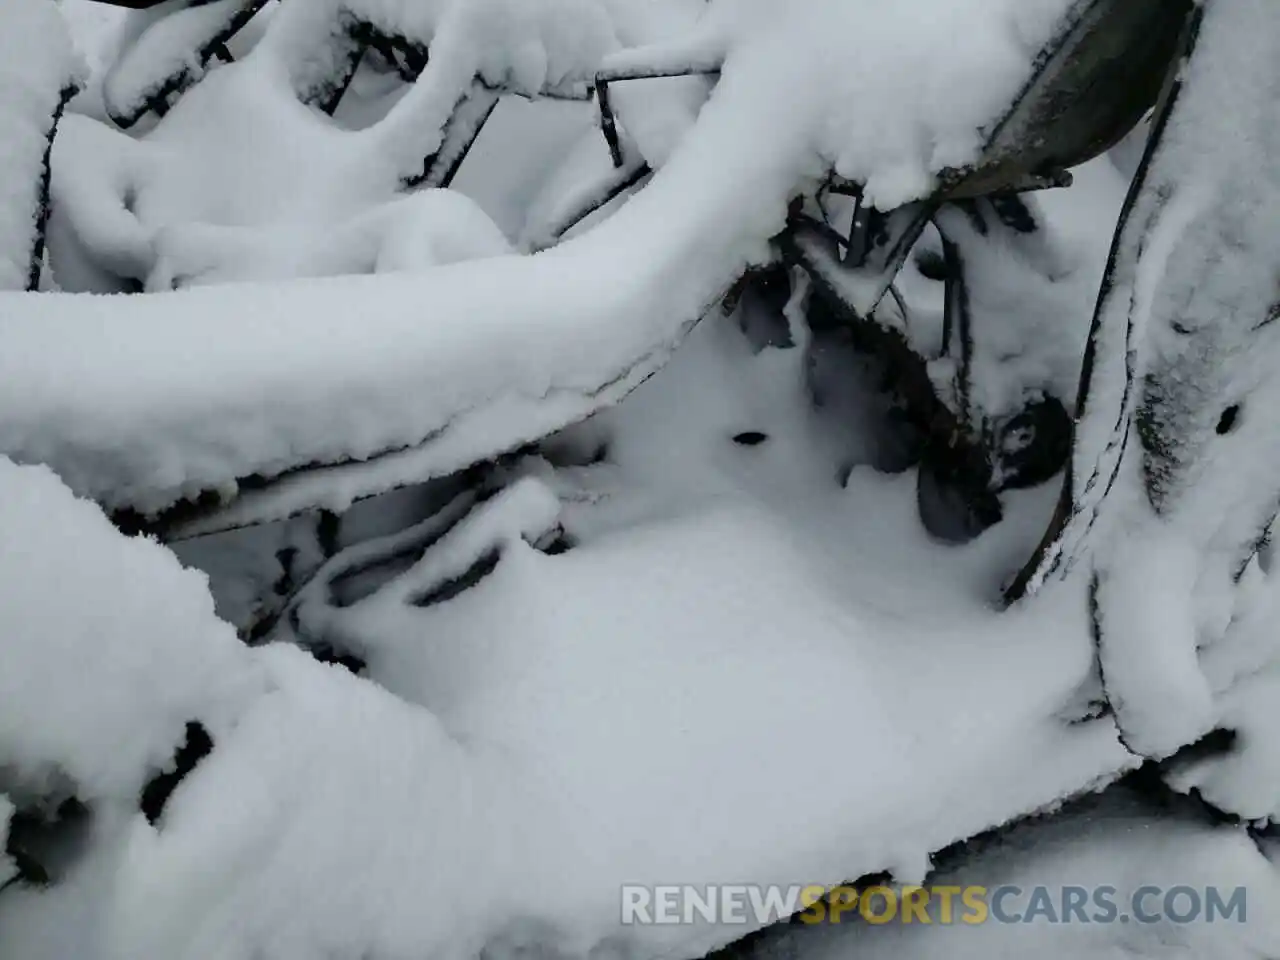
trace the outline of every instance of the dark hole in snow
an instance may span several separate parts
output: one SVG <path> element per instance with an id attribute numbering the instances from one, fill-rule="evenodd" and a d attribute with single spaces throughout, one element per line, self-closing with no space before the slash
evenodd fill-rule
<path id="1" fill-rule="evenodd" d="M 1216 427 L 1216 431 L 1218 435 L 1226 435 L 1232 432 L 1238 424 L 1241 408 L 1239 404 L 1233 404 L 1225 409 L 1220 418 Z"/>
<path id="2" fill-rule="evenodd" d="M 535 548 L 549 556 L 558 556 L 566 553 L 578 545 L 576 539 L 560 527 L 545 539 L 534 544 Z"/>
<path id="3" fill-rule="evenodd" d="M 768 440 L 768 434 L 758 431 L 746 431 L 733 436 L 733 443 L 745 446 L 756 446 L 761 444 Z"/>
<path id="4" fill-rule="evenodd" d="M 985 483 L 977 464 L 970 468 L 951 459 L 948 452 L 929 449 L 921 462 L 917 480 L 917 507 L 922 524 L 930 535 L 944 543 L 963 544 L 975 539 L 1002 519 L 1003 511 L 997 495 Z"/>
<path id="5" fill-rule="evenodd" d="M 20 810 L 11 818 L 4 851 L 19 872 L 5 884 L 0 886 L 0 890 L 11 884 L 42 886 L 57 882 L 83 851 L 89 837 L 90 809 L 77 799 L 71 796 L 52 809 Z"/>
<path id="6" fill-rule="evenodd" d="M 1036 486 L 1049 480 L 1063 468 L 1070 454 L 1073 428 L 1072 420 L 1062 403 L 1052 396 L 1029 405 L 1004 425 L 1000 432 L 998 455 L 1000 459 L 1001 489 L 1019 489 Z"/>
<path id="7" fill-rule="evenodd" d="M 1172 756 L 1162 761 L 1147 761 L 1123 781 L 1161 813 L 1181 816 L 1187 819 L 1213 824 L 1239 826 L 1242 822 L 1240 817 L 1211 803 L 1195 787 L 1186 793 L 1176 791 L 1169 784 L 1169 776 L 1190 765 L 1229 754 L 1236 748 L 1238 736 L 1235 730 L 1219 728 L 1209 732 L 1199 740 L 1182 748 Z"/>
<path id="8" fill-rule="evenodd" d="M 1016 193 L 994 195 L 989 200 L 995 213 L 1002 223 L 1017 232 L 1024 234 L 1034 233 L 1039 229 L 1034 216 L 1024 201 Z"/>
<path id="9" fill-rule="evenodd" d="M 480 582 L 495 570 L 501 558 L 501 548 L 495 546 L 480 557 L 465 571 L 456 577 L 447 579 L 409 601 L 414 607 L 427 607 L 452 600 Z"/>
<path id="10" fill-rule="evenodd" d="M 948 276 L 948 269 L 945 259 L 939 251 L 931 249 L 925 249 L 917 252 L 914 259 L 916 268 L 921 275 L 927 279 L 938 282 L 944 282 Z"/>
<path id="11" fill-rule="evenodd" d="M 317 541 L 324 557 L 329 558 L 333 556 L 338 552 L 341 521 L 337 513 L 327 510 L 321 510 L 317 520 L 316 533 Z"/>
<path id="12" fill-rule="evenodd" d="M 367 662 L 354 654 L 336 649 L 328 645 L 322 645 L 305 648 L 319 662 L 343 667 L 353 674 L 358 675 L 367 668 Z"/>
<path id="13" fill-rule="evenodd" d="M 173 769 L 159 774 L 146 784 L 141 795 L 140 808 L 149 822 L 154 825 L 162 815 L 169 799 L 179 784 L 213 749 L 213 742 L 204 726 L 196 720 L 186 723 L 186 733 L 184 741 L 175 754 Z"/>
<path id="14" fill-rule="evenodd" d="M 295 583 L 294 572 L 294 566 L 299 550 L 295 547 L 289 546 L 278 550 L 276 556 L 281 568 L 281 576 L 273 585 L 273 592 L 278 596 L 287 596 L 293 591 Z"/>

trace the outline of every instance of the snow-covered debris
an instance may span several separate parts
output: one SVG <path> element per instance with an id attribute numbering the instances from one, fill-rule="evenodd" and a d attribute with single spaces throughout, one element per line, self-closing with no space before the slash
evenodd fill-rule
<path id="1" fill-rule="evenodd" d="M 46 159 L 54 129 L 65 101 L 79 81 L 83 66 L 76 55 L 58 6 L 46 0 L 6 0 L 0 13 L 0 290 L 35 289 L 39 279 L 46 208 L 47 170 Z"/>
<path id="2" fill-rule="evenodd" d="M 64 931 L 80 931 L 82 960 L 138 956 L 296 959 L 323 953 L 472 956 L 520 944 L 582 956 L 615 945 L 649 955 L 696 955 L 744 934 L 741 924 L 618 928 L 619 887 L 626 882 L 833 882 L 885 868 L 904 880 L 923 877 L 931 851 L 1111 778 L 1131 764 L 1109 720 L 1069 726 L 1060 720 L 1093 664 L 1080 595 L 1043 598 L 1048 607 L 1002 615 L 987 604 L 1001 571 L 1034 540 L 1045 499 L 1016 502 L 1009 522 L 969 547 L 941 553 L 915 524 L 911 479 L 856 470 L 845 490 L 809 444 L 799 351 L 752 350 L 730 320 L 703 325 L 667 369 L 583 434 L 604 430 L 615 452 L 610 463 L 544 480 L 529 476 L 472 510 L 466 499 L 445 509 L 448 532 L 382 594 L 339 593 L 331 610 L 306 609 L 298 624 L 318 639 L 347 639 L 369 662 L 361 678 L 280 644 L 245 650 L 208 617 L 208 600 L 156 545 L 119 538 L 90 504 L 74 503 L 44 470 L 11 468 L 23 543 L 42 532 L 58 501 L 85 522 L 49 539 L 50 554 L 80 553 L 104 595 L 89 611 L 96 622 L 132 577 L 130 597 L 176 597 L 186 632 L 176 637 L 184 671 L 168 682 L 185 691 L 189 675 L 209 684 L 172 709 L 155 672 L 173 661 L 152 631 L 171 624 L 136 623 L 131 648 L 104 667 L 82 633 L 67 641 L 83 651 L 78 665 L 130 692 L 136 721 L 159 727 L 193 712 L 209 725 L 215 746 L 172 794 L 157 830 L 137 814 L 103 822 L 83 859 L 49 891 L 12 888 L 0 897 L 0 954 L 22 960 L 66 957 Z M 32 598 L 17 614 L 33 622 L 52 558 L 23 579 L 0 578 Z M 560 523 L 579 545 L 555 557 L 528 545 Z M 500 555 L 469 591 L 444 590 L 496 546 Z M 745 449 L 726 439 L 747 426 L 769 432 L 768 445 Z M 824 811 L 820 829 L 805 829 L 796 806 Z M 370 543 L 355 543 L 333 562 L 370 557 Z"/>
<path id="3" fill-rule="evenodd" d="M 863 923 L 856 909 L 842 913 L 838 923 L 798 924 L 777 930 L 743 951 L 744 960 L 776 960 L 799 957 L 809 960 L 970 960 L 1035 957 L 1045 960 L 1082 960 L 1086 958 L 1248 960 L 1275 955 L 1280 946 L 1280 870 L 1238 829 L 1211 827 L 1174 816 L 1158 817 L 1148 802 L 1124 789 L 1095 800 L 1085 800 L 1044 821 L 1025 824 L 930 878 L 927 918 L 903 919 L 903 890 L 898 889 L 891 922 Z M 985 922 L 975 923 L 978 903 L 986 906 Z M 881 901 L 871 915 L 885 917 L 888 905 Z M 941 905 L 950 899 L 949 914 Z"/>
<path id="4" fill-rule="evenodd" d="M 880 204 L 927 192 L 931 170 L 972 160 L 982 140 L 975 131 L 1007 107 L 1068 4 L 1064 0 L 960 5 L 921 0 L 895 6 L 808 0 L 797 4 L 747 3 L 733 18 L 731 53 L 714 95 L 659 175 L 613 219 L 563 247 L 532 258 L 496 259 L 373 284 L 359 278 L 317 285 L 225 288 L 128 300 L 47 297 L 6 304 L 0 326 L 7 348 L 0 362 L 0 448 L 23 460 L 50 461 L 76 489 L 110 504 L 152 510 L 252 473 L 275 474 L 301 464 L 337 461 L 427 443 L 424 467 L 435 476 L 544 434 L 616 400 L 663 362 L 676 343 L 748 264 L 768 258 L 767 240 L 783 226 L 791 192 L 834 162 L 845 175 L 862 178 Z M 357 175 L 359 145 L 383 125 L 346 139 L 277 103 L 265 39 L 246 62 L 217 70 L 178 104 L 154 133 L 154 142 L 234 143 L 245 137 L 244 149 L 216 149 L 190 167 L 155 156 L 156 184 L 135 197 L 138 213 L 170 203 L 220 210 L 233 195 L 252 219 L 309 195 L 290 179 L 317 183 L 310 203 L 350 204 L 352 184 L 390 192 L 395 180 Z M 867 53 L 849 64 L 848 41 L 856 35 Z M 926 72 L 899 57 L 904 48 L 918 51 Z M 452 57 L 442 50 L 438 68 L 446 77 Z M 961 22 L 972 43 L 953 43 Z"/>
<path id="5" fill-rule="evenodd" d="M 266 0 L 217 0 L 195 4 L 188 0 L 169 0 L 149 10 L 134 12 L 125 28 L 129 42 L 122 44 L 104 78 L 103 93 L 109 115 L 121 126 L 131 126 L 155 101 L 177 93 L 200 79 L 215 50 L 250 19 L 264 4 Z"/>
<path id="6" fill-rule="evenodd" d="M 613 532 L 583 530 L 591 543 L 552 558 L 525 543 L 556 516 L 556 497 L 529 479 L 482 508 L 392 590 L 401 602 L 353 606 L 345 623 L 368 641 L 370 677 L 360 679 L 280 644 L 249 653 L 268 680 L 171 798 L 158 832 L 138 817 L 118 827 L 62 887 L 0 898 L 0 948 L 20 960 L 40 957 L 41 929 L 75 915 L 92 925 L 97 946 L 84 955 L 291 960 L 322 953 L 473 956 L 514 941 L 579 956 L 618 943 L 641 953 L 695 955 L 746 933 L 739 924 L 619 928 L 619 888 L 626 882 L 793 882 L 798 875 L 831 884 L 884 866 L 905 878 L 922 877 L 929 851 L 1112 776 L 1129 762 L 1108 722 L 1067 727 L 1054 714 L 1089 669 L 1091 654 L 1081 617 L 1064 608 L 1050 632 L 998 615 L 949 577 L 946 602 L 931 607 L 900 575 L 933 549 L 922 536 L 886 565 L 855 568 L 856 577 L 885 578 L 879 611 L 852 605 L 847 579 L 820 572 L 825 550 L 850 548 L 816 521 L 837 506 L 860 544 L 885 520 L 897 524 L 913 510 L 909 485 L 864 478 L 880 504 L 870 517 L 826 479 L 799 534 L 777 510 L 740 495 L 680 518 Z M 472 591 L 427 605 L 412 605 L 417 592 L 494 540 L 504 545 L 498 564 Z M 807 484 L 809 465 L 782 456 L 773 479 Z M 828 810 L 817 832 L 797 826 L 797 802 Z M 986 553 L 945 559 L 952 574 L 974 566 Z M 686 443 L 711 425 L 700 417 L 680 431 Z M 761 757 L 775 758 L 776 776 L 760 778 Z M 633 457 L 653 442 L 635 432 Z M 904 630 L 903 603 L 917 618 Z M 99 896 L 102 913 L 82 906 Z"/>
<path id="7" fill-rule="evenodd" d="M 134 802 L 145 779 L 169 763 L 187 722 L 198 719 L 219 733 L 233 718 L 238 705 L 256 681 L 232 629 L 216 619 L 203 575 L 182 568 L 164 548 L 145 539 L 123 539 L 93 503 L 77 500 L 46 467 L 20 467 L 0 457 L 0 707 L 0 789 L 29 800 L 67 781 L 80 799 L 107 798 Z"/>
<path id="8" fill-rule="evenodd" d="M 1271 159 L 1280 149 L 1280 133 L 1272 116 L 1280 91 L 1280 8 L 1264 0 L 1216 0 L 1205 5 L 1193 54 L 1156 128 L 1156 147 L 1145 165 L 1122 224 L 1095 321 L 1072 472 L 1071 516 L 1040 572 L 1092 555 L 1095 571 L 1102 666 L 1108 691 L 1131 747 L 1143 753 L 1164 756 L 1208 731 L 1216 720 L 1212 690 L 1198 663 L 1198 651 L 1221 638 L 1227 628 L 1232 592 L 1278 510 L 1275 477 L 1280 471 L 1280 422 L 1268 414 L 1279 402 L 1276 270 L 1280 268 L 1280 241 L 1273 226 L 1280 216 L 1280 178 Z"/>

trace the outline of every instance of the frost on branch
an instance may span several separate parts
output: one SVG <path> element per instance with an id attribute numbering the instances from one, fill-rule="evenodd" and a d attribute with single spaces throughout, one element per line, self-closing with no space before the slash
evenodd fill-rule
<path id="1" fill-rule="evenodd" d="M 104 80 L 103 93 L 108 115 L 121 128 L 131 128 L 150 109 L 162 114 L 169 109 L 169 100 L 200 79 L 208 63 L 215 57 L 231 59 L 226 44 L 265 4 L 266 0 L 217 0 L 197 4 L 189 0 L 168 0 L 143 12 L 133 12 L 126 24 L 127 37 Z"/>
<path id="2" fill-rule="evenodd" d="M 48 205 L 50 144 L 63 109 L 78 84 L 80 68 L 57 6 L 47 0 L 7 0 L 0 9 L 0 290 L 34 290 L 40 283 Z"/>

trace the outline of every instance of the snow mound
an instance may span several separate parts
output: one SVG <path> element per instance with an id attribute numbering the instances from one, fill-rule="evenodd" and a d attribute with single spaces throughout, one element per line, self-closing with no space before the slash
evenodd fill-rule
<path id="1" fill-rule="evenodd" d="M 215 618 L 204 575 L 182 568 L 168 551 L 151 541 L 122 538 L 93 503 L 77 500 L 46 467 L 18 467 L 0 457 L 0 662 L 0 785 L 23 794 L 53 786 L 66 777 L 80 799 L 135 799 L 146 776 L 168 764 L 188 722 L 198 718 L 221 731 L 253 680 L 233 630 Z"/>

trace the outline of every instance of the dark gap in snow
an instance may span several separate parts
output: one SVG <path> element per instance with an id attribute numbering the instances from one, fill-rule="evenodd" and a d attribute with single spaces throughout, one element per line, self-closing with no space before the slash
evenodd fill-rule
<path id="1" fill-rule="evenodd" d="M 409 601 L 412 606 L 423 608 L 446 602 L 455 598 L 478 584 L 496 569 L 501 559 L 502 551 L 501 547 L 495 545 L 478 558 L 472 565 L 459 575 L 445 579 L 425 592 L 414 597 Z"/>
<path id="2" fill-rule="evenodd" d="M 294 566 L 298 553 L 298 548 L 294 546 L 288 546 L 277 551 L 276 556 L 282 571 L 280 577 L 273 586 L 273 592 L 278 596 L 288 596 L 293 590 L 295 585 L 294 572 Z"/>
<path id="3" fill-rule="evenodd" d="M 469 511 L 447 522 L 442 523 L 421 539 L 384 554 L 353 565 L 332 576 L 327 585 L 327 604 L 340 609 L 348 608 L 374 593 L 380 586 L 419 563 L 427 553 L 453 531 L 457 525 L 469 515 Z M 480 490 L 471 506 L 473 508 L 492 499 L 498 488 Z"/>
<path id="4" fill-rule="evenodd" d="M 340 13 L 341 28 L 336 34 L 347 46 L 345 59 L 337 75 L 326 78 L 300 98 L 330 117 L 336 112 L 372 42 L 373 28 L 368 22 L 357 20 L 351 12 L 344 8 Z M 340 58 L 335 56 L 335 63 Z"/>
<path id="5" fill-rule="evenodd" d="M 1227 435 L 1233 431 L 1237 425 L 1241 409 L 1240 404 L 1233 404 L 1224 410 L 1215 429 L 1217 434 L 1221 436 Z"/>
<path id="6" fill-rule="evenodd" d="M 0 892 L 10 885 L 46 886 L 59 880 L 70 866 L 79 858 L 89 838 L 88 832 L 91 816 L 89 808 L 78 799 L 71 797 L 64 800 L 53 809 L 30 809 L 17 811 L 10 820 L 4 851 L 17 867 L 19 873 L 0 888 Z"/>
<path id="7" fill-rule="evenodd" d="M 376 591 L 377 586 L 412 568 L 422 557 L 447 531 L 447 529 L 427 543 L 410 546 L 346 570 L 334 577 L 329 584 L 329 603 L 336 608 L 348 608 Z"/>
<path id="8" fill-rule="evenodd" d="M 1056 397 L 1046 397 L 1030 404 L 1002 426 L 999 456 L 1001 472 L 1001 489 L 1019 489 L 1037 486 L 1050 480 L 1062 470 L 1070 455 L 1074 424 L 1064 405 Z"/>
<path id="9" fill-rule="evenodd" d="M 998 497 L 983 481 L 982 473 L 964 459 L 956 459 L 955 451 L 941 450 L 930 444 L 921 462 L 917 480 L 917 506 L 922 525 L 931 536 L 945 543 L 960 545 L 971 541 L 1003 519 L 1003 510 Z"/>
<path id="10" fill-rule="evenodd" d="M 764 443 L 769 439 L 768 434 L 760 431 L 751 430 L 739 433 L 732 437 L 734 443 L 744 446 L 756 446 Z"/>
<path id="11" fill-rule="evenodd" d="M 367 661 L 352 653 L 340 650 L 328 644 L 320 644 L 303 648 L 319 662 L 343 667 L 355 675 L 360 675 L 367 667 Z"/>
<path id="12" fill-rule="evenodd" d="M 1029 234 L 1038 232 L 1039 227 L 1032 212 L 1018 194 L 1014 193 L 996 194 L 989 198 L 990 205 L 1002 223 L 1019 234 Z"/>
<path id="13" fill-rule="evenodd" d="M 320 510 L 316 522 L 316 538 L 322 554 L 326 559 L 330 558 L 338 552 L 341 520 L 337 513 L 329 510 Z"/>
<path id="14" fill-rule="evenodd" d="M 160 818 L 173 792 L 185 777 L 212 751 L 214 744 L 205 727 L 198 721 L 191 721 L 186 724 L 184 741 L 175 753 L 172 770 L 163 772 L 155 776 L 145 785 L 140 798 L 140 809 L 153 826 Z"/>
<path id="15" fill-rule="evenodd" d="M 1196 787 L 1185 793 L 1174 790 L 1168 783 L 1169 775 L 1183 768 L 1209 759 L 1220 758 L 1233 752 L 1237 745 L 1238 736 L 1235 730 L 1220 728 L 1211 731 L 1199 740 L 1182 748 L 1172 756 L 1159 761 L 1149 759 L 1137 770 L 1127 776 L 1125 782 L 1151 805 L 1153 809 L 1166 816 L 1176 816 L 1213 825 L 1243 826 L 1245 822 L 1238 815 L 1222 809 L 1208 801 Z"/>
<path id="16" fill-rule="evenodd" d="M 561 525 L 558 525 L 540 537 L 530 543 L 532 547 L 547 556 L 558 556 L 566 553 L 578 546 L 578 540 Z"/>
<path id="17" fill-rule="evenodd" d="M 928 280 L 939 282 L 945 282 L 949 275 L 946 260 L 939 251 L 931 249 L 921 249 L 916 252 L 914 259 L 915 265 L 919 273 Z"/>
<path id="18" fill-rule="evenodd" d="M 726 313 L 736 313 L 739 327 L 756 353 L 768 347 L 783 349 L 795 346 L 785 310 L 793 294 L 790 268 L 783 264 L 773 265 L 748 271 L 726 296 L 724 306 Z"/>

